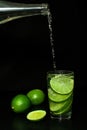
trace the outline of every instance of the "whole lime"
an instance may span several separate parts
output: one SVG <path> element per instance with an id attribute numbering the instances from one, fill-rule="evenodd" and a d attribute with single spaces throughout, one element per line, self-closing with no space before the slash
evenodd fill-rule
<path id="1" fill-rule="evenodd" d="M 34 90 L 30 90 L 27 94 L 28 97 L 33 105 L 38 105 L 42 103 L 43 103 L 43 102 L 45 98 L 45 93 L 40 89 L 32 89 Z"/>
<path id="2" fill-rule="evenodd" d="M 19 94 L 15 96 L 12 98 L 11 105 L 11 107 L 13 111 L 19 113 L 23 112 L 28 109 L 31 105 L 31 103 L 29 99 L 26 95 L 22 94 Z"/>

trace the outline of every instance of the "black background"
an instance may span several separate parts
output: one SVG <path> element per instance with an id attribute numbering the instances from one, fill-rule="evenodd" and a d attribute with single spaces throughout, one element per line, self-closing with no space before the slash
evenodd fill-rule
<path id="1" fill-rule="evenodd" d="M 35 88 L 40 88 L 44 90 L 46 93 L 47 89 L 46 76 L 47 71 L 52 70 L 53 70 L 52 56 L 51 52 L 51 48 L 49 36 L 49 30 L 48 26 L 47 17 L 45 16 L 34 16 L 26 18 L 20 19 L 6 23 L 7 24 L 0 25 L 0 88 L 1 96 L 0 100 L 2 104 L 1 104 L 3 111 L 1 112 L 3 116 L 4 112 L 8 115 L 9 112 L 5 112 L 6 110 L 10 111 L 9 104 L 11 100 L 12 97 L 18 93 L 25 93 L 29 90 Z M 86 98 L 86 88 L 87 84 L 86 79 L 86 75 L 87 71 L 86 66 L 87 66 L 86 59 L 86 40 L 87 42 L 86 35 L 86 5 L 84 0 L 82 1 L 69 1 L 59 0 L 61 1 L 53 0 L 36 0 L 38 1 L 32 0 L 25 0 L 27 1 L 19 0 L 14 0 L 14 2 L 37 3 L 49 3 L 52 15 L 52 24 L 54 44 L 57 69 L 62 69 L 73 70 L 75 74 L 75 87 L 74 91 L 73 116 L 73 121 L 75 125 L 75 128 L 66 128 L 69 129 L 79 129 L 83 130 L 85 128 L 86 124 Z M 59 128 L 64 130 L 66 129 L 60 127 Z M 7 105 L 7 107 L 5 107 L 5 102 Z M 56 127 L 52 129 L 56 129 Z"/>
<path id="2" fill-rule="evenodd" d="M 1 62 L 0 67 L 1 65 L 0 74 L 1 80 L 5 78 L 5 77 L 11 70 L 15 68 L 17 64 L 25 64 L 25 66 L 27 61 L 29 66 L 28 68 L 30 72 L 32 68 L 33 69 L 37 71 L 37 67 L 43 71 L 44 68 L 46 71 L 51 70 L 53 69 L 52 62 L 51 47 L 49 37 L 49 32 L 47 18 L 44 16 L 33 16 L 35 17 L 23 18 L 25 19 L 20 19 L 6 23 L 7 24 L 0 25 L 0 37 L 1 41 L 0 47 L 0 60 Z M 84 81 L 83 83 L 85 82 L 86 78 L 86 30 L 86 20 L 85 16 L 86 12 L 85 3 L 84 1 L 77 2 L 71 1 L 72 2 L 66 1 L 66 2 L 62 0 L 63 1 L 56 2 L 58 1 L 54 0 L 54 2 L 50 0 L 45 0 L 39 1 L 41 0 L 35 1 L 36 0 L 24 1 L 17 1 L 15 0 L 13 2 L 37 3 L 49 3 L 50 8 L 52 15 L 52 22 L 53 36 L 54 44 L 57 69 L 70 69 L 74 71 L 75 71 L 76 77 L 80 79 L 80 81 Z M 28 67 L 23 67 L 25 68 L 28 69 L 26 68 Z"/>

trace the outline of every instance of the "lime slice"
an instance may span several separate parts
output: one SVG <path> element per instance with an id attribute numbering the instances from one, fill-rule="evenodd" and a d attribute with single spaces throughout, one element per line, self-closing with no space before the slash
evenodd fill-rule
<path id="1" fill-rule="evenodd" d="M 50 84 L 51 88 L 56 92 L 62 94 L 66 94 L 70 93 L 73 89 L 74 85 L 74 80 L 67 76 L 64 76 L 60 75 L 62 76 L 57 77 L 59 76 L 56 76 L 52 78 L 51 77 Z"/>
<path id="2" fill-rule="evenodd" d="M 54 91 L 50 88 L 48 88 L 48 96 L 51 101 L 58 102 L 65 101 L 66 100 L 70 97 L 72 93 L 66 94 L 59 94 Z"/>
<path id="3" fill-rule="evenodd" d="M 49 101 L 50 110 L 54 112 L 55 110 L 55 112 L 60 110 L 60 111 L 64 108 L 71 102 L 72 98 L 72 95 L 70 98 L 63 102 L 55 103 L 57 102 Z"/>
<path id="4" fill-rule="evenodd" d="M 44 110 L 36 110 L 29 112 L 27 115 L 27 119 L 33 121 L 37 121 L 43 119 L 46 115 L 46 111 Z"/>
<path id="5" fill-rule="evenodd" d="M 72 104 L 72 100 L 66 105 L 65 105 L 62 109 L 55 112 L 53 113 L 56 115 L 62 114 L 65 113 L 70 110 Z"/>

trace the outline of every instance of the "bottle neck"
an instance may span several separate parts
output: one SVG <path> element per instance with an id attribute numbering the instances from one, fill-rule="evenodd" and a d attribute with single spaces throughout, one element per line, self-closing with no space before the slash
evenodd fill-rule
<path id="1" fill-rule="evenodd" d="M 1 14 L 0 19 L 0 24 L 2 24 L 2 23 L 10 21 L 14 19 L 18 19 L 18 18 L 31 16 L 38 15 L 48 15 L 49 7 L 48 9 L 48 4 L 44 3 L 40 4 L 31 4 L 17 3 L 12 2 L 0 1 L 0 16 Z"/>

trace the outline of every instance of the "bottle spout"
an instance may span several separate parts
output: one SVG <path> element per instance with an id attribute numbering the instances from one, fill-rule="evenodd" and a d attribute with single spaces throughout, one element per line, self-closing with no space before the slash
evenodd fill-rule
<path id="1" fill-rule="evenodd" d="M 47 3 L 35 4 L 31 4 L 19 3 L 4 1 L 0 1 L 0 24 L 2 24 L 8 22 L 12 20 L 17 19 L 24 17 L 32 16 L 37 15 L 47 15 L 49 11 L 49 8 Z"/>

